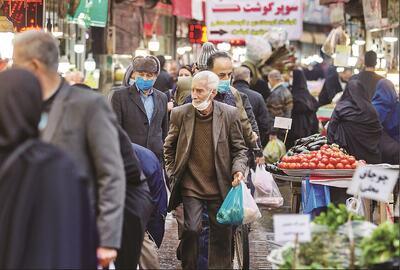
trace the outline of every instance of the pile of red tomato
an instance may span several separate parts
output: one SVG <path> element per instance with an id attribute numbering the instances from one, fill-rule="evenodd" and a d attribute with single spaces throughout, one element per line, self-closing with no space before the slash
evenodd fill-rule
<path id="1" fill-rule="evenodd" d="M 312 151 L 306 154 L 300 154 L 292 156 L 283 156 L 278 166 L 279 168 L 284 169 L 355 169 L 358 163 L 354 156 L 348 155 L 344 153 L 337 147 L 333 147 L 325 144 L 317 151 Z M 364 163 L 364 161 L 358 161 Z"/>

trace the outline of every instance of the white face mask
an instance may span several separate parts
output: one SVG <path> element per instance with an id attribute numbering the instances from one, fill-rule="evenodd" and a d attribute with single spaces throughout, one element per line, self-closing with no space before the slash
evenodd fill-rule
<path id="1" fill-rule="evenodd" d="M 209 100 L 212 93 L 212 92 L 211 90 L 208 96 L 205 100 L 200 103 L 195 103 L 195 102 L 193 99 L 192 102 L 193 107 L 199 111 L 203 111 L 207 109 L 209 106 L 211 102 L 210 100 Z"/>

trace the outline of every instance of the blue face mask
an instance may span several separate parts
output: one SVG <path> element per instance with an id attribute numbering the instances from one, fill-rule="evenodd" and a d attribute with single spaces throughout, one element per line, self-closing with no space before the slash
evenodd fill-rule
<path id="1" fill-rule="evenodd" d="M 225 93 L 229 91 L 230 91 L 230 80 L 220 80 L 218 87 L 218 92 L 221 93 Z"/>
<path id="2" fill-rule="evenodd" d="M 152 88 L 155 82 L 155 80 L 145 80 L 141 77 L 137 77 L 136 82 L 135 82 L 138 89 L 143 92 L 144 91 L 146 91 Z"/>
<path id="3" fill-rule="evenodd" d="M 283 82 L 283 86 L 289 89 L 290 86 L 288 82 Z"/>
<path id="4" fill-rule="evenodd" d="M 133 79 L 129 79 L 128 82 L 129 85 L 131 86 L 135 84 L 135 80 Z"/>

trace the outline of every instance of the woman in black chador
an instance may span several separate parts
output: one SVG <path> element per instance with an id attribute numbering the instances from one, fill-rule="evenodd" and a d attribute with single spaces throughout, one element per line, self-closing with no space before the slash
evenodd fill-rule
<path id="1" fill-rule="evenodd" d="M 41 118 L 42 106 L 42 96 L 39 82 L 33 75 L 26 71 L 14 69 L 0 73 L 0 269 L 21 269 L 26 268 L 47 269 L 96 268 L 96 260 L 95 225 L 89 210 L 89 204 L 83 180 L 71 159 L 59 149 L 39 140 L 38 124 Z"/>

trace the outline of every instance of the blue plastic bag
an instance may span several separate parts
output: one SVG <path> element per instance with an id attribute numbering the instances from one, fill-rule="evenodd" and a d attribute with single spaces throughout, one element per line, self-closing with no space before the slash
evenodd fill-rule
<path id="1" fill-rule="evenodd" d="M 243 185 L 239 185 L 231 188 L 217 214 L 217 221 L 222 224 L 238 225 L 242 224 L 244 216 L 243 197 Z"/>
<path id="2" fill-rule="evenodd" d="M 309 178 L 305 178 L 305 181 L 302 181 L 302 201 L 303 213 L 310 214 L 316 209 L 323 207 L 326 207 L 330 202 L 330 196 L 329 187 L 327 186 L 315 184 L 311 184 L 309 180 Z"/>

